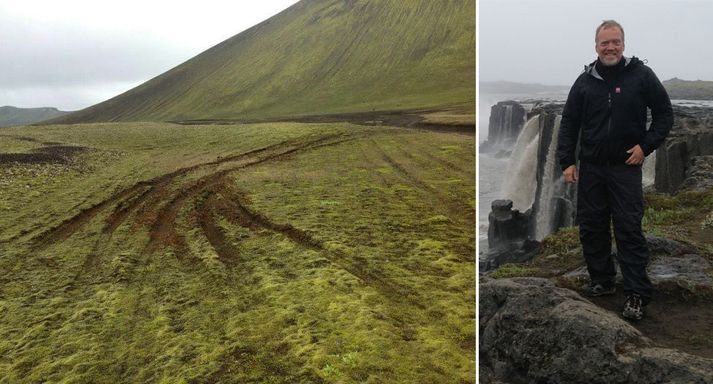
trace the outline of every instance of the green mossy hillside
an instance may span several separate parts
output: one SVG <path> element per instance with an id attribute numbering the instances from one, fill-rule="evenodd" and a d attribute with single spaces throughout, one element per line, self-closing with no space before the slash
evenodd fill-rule
<path id="1" fill-rule="evenodd" d="M 473 111 L 475 98 L 475 0 L 406 1 L 368 0 L 304 0 L 279 14 L 211 48 L 182 64 L 139 86 L 100 104 L 55 120 L 59 123 L 122 121 L 168 121 L 198 119 L 232 119 L 259 118 L 440 107 L 458 105 Z"/>

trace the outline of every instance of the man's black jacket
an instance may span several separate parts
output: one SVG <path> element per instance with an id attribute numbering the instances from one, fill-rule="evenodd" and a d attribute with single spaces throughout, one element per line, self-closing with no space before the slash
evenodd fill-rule
<path id="1" fill-rule="evenodd" d="M 623 164 L 631 155 L 625 152 L 639 143 L 646 156 L 654 151 L 663 141 L 673 125 L 673 113 L 669 97 L 663 86 L 651 69 L 645 65 L 637 57 L 627 58 L 624 68 L 608 83 L 596 72 L 595 63 L 590 64 L 575 82 L 571 89 L 562 115 L 557 152 L 559 163 L 563 170 L 576 163 L 575 152 L 581 128 L 581 136 L 579 157 L 580 161 L 598 164 Z M 652 111 L 652 122 L 648 131 L 646 129 L 647 107 Z"/>

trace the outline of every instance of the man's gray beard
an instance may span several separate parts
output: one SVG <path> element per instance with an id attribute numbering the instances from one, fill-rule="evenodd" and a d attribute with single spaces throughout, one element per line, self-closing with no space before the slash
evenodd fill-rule
<path id="1" fill-rule="evenodd" d="M 611 64 L 606 62 L 605 61 L 600 59 L 599 61 L 605 66 L 616 66 L 621 60 L 622 59 L 618 59 L 612 62 Z"/>

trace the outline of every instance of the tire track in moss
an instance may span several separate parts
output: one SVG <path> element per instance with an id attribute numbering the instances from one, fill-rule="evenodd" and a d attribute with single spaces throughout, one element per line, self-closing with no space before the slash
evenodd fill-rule
<path id="1" fill-rule="evenodd" d="M 383 160 L 392 167 L 401 178 L 407 181 L 421 189 L 430 193 L 437 195 L 441 198 L 439 191 L 419 179 L 404 168 L 401 164 L 396 161 L 384 151 L 382 147 L 374 140 L 372 140 L 375 149 L 380 153 Z"/>
<path id="2" fill-rule="evenodd" d="M 317 148 L 327 145 L 334 145 L 326 142 L 342 135 L 329 135 L 306 143 L 295 140 L 285 141 L 232 156 L 221 158 L 215 161 L 199 164 L 181 169 L 146 181 L 142 181 L 112 195 L 108 198 L 88 208 L 82 210 L 77 214 L 54 227 L 43 232 L 33 237 L 33 251 L 42 250 L 50 245 L 67 239 L 83 226 L 99 214 L 111 206 L 115 206 L 115 211 L 107 218 L 110 222 L 109 227 L 115 229 L 128 217 L 120 211 L 131 212 L 135 211 L 137 206 L 144 205 L 151 198 L 161 194 L 174 181 L 179 177 L 207 168 L 215 168 L 234 162 L 240 162 L 257 157 L 257 160 L 241 164 L 220 172 L 221 175 L 231 171 L 271 160 L 277 160 L 300 150 Z M 141 193 L 148 187 L 152 188 L 147 195 Z M 264 153 L 269 153 L 264 157 L 259 157 Z M 142 194 L 141 198 L 135 198 L 138 194 Z M 282 152 L 278 150 L 288 148 Z"/>
<path id="3" fill-rule="evenodd" d="M 376 141 L 372 140 L 374 147 L 381 155 L 383 160 L 392 167 L 401 178 L 420 189 L 424 192 L 432 196 L 436 196 L 445 206 L 448 211 L 453 217 L 464 218 L 475 225 L 475 209 L 466 203 L 454 201 L 452 197 L 438 189 L 431 186 L 421 180 L 410 172 L 401 164 L 391 157 L 386 152 Z"/>
<path id="4" fill-rule="evenodd" d="M 290 146 L 280 151 L 268 151 L 263 155 L 259 155 L 253 158 L 246 158 L 244 163 L 211 173 L 202 177 L 186 188 L 180 188 L 178 193 L 159 210 L 149 232 L 149 243 L 144 251 L 150 253 L 162 245 L 171 245 L 183 247 L 185 243 L 175 229 L 175 222 L 177 213 L 188 200 L 193 198 L 203 191 L 223 183 L 224 177 L 230 173 L 270 161 L 282 161 L 297 153 L 309 150 L 340 144 L 354 139 L 353 137 L 342 137 L 342 135 L 330 135 L 306 143 Z"/>
<path id="5" fill-rule="evenodd" d="M 235 216 L 225 218 L 237 220 L 233 223 L 257 232 L 262 229 L 281 234 L 295 243 L 306 248 L 318 251 L 337 267 L 346 271 L 364 284 L 374 288 L 385 297 L 396 302 L 406 301 L 416 307 L 423 309 L 424 299 L 411 289 L 391 280 L 381 273 L 369 268 L 365 260 L 351 258 L 342 252 L 327 247 L 324 243 L 305 231 L 295 227 L 289 223 L 278 223 L 249 207 L 246 194 L 233 187 L 228 187 L 216 192 L 224 195 L 222 200 L 225 212 L 234 212 Z M 224 249 L 225 243 L 218 243 L 218 248 Z"/>
<path id="6" fill-rule="evenodd" d="M 175 178 L 204 167 L 214 166 L 229 162 L 285 145 L 285 142 L 272 145 L 214 161 L 183 168 L 167 174 L 159 176 L 150 180 L 138 182 L 132 186 L 114 194 L 103 201 L 81 211 L 73 217 L 65 220 L 58 225 L 37 235 L 32 239 L 35 244 L 34 249 L 41 250 L 54 243 L 65 240 L 99 213 L 115 203 L 118 210 L 133 210 L 137 206 L 145 203 L 149 196 L 142 199 L 133 199 L 138 192 L 147 187 L 152 188 L 152 196 L 163 190 Z M 107 219 L 120 222 L 109 225 L 115 228 L 126 218 L 120 214 L 115 214 Z M 121 205 L 128 201 L 133 202 L 126 206 Z"/>
<path id="7" fill-rule="evenodd" d="M 408 148 L 416 149 L 419 155 L 425 157 L 429 160 L 442 166 L 450 170 L 454 170 L 464 176 L 475 178 L 475 167 L 471 170 L 465 168 L 455 163 L 435 155 L 431 152 L 432 148 L 423 144 L 423 140 L 413 140 L 414 136 L 407 136 L 402 139 L 403 144 L 407 144 Z M 414 157 L 412 153 L 407 151 L 401 151 L 410 158 Z"/>
<path id="8" fill-rule="evenodd" d="M 219 226 L 216 221 L 219 216 L 224 217 L 230 221 L 234 218 L 235 214 L 228 209 L 224 201 L 212 191 L 206 190 L 202 195 L 196 205 L 196 215 L 200 226 L 206 238 L 216 252 L 221 262 L 227 266 L 234 266 L 242 263 L 243 261 L 237 249 L 231 247 L 223 231 Z"/>
<path id="9" fill-rule="evenodd" d="M 85 259 L 81 267 L 71 281 L 65 288 L 67 290 L 72 290 L 79 286 L 79 282 L 83 275 L 88 275 L 89 271 L 93 271 L 97 269 L 99 265 L 99 260 L 106 254 L 106 250 L 111 242 L 115 231 L 124 221 L 138 206 L 131 204 L 132 201 L 140 200 L 152 191 L 152 186 L 144 186 L 143 191 L 137 194 L 132 195 L 125 200 L 119 202 L 115 209 L 107 219 L 92 249 Z"/>
<path id="10" fill-rule="evenodd" d="M 210 162 L 183 168 L 147 181 L 138 182 L 132 186 L 114 194 L 109 198 L 85 210 L 35 238 L 34 251 L 41 251 L 54 244 L 64 241 L 100 214 L 111 209 L 90 251 L 85 255 L 81 265 L 63 289 L 69 292 L 83 285 L 78 283 L 85 277 L 98 277 L 102 275 L 100 259 L 107 254 L 116 230 L 131 218 L 131 233 L 149 225 L 149 242 L 140 253 L 144 261 L 161 246 L 171 246 L 180 252 L 173 253 L 180 259 L 187 245 L 184 236 L 175 231 L 176 214 L 191 198 L 207 187 L 220 182 L 223 177 L 230 172 L 266 162 L 283 160 L 298 152 L 336 144 L 354 139 L 351 134 L 346 137 L 337 134 L 319 137 L 308 141 L 300 140 L 288 140 Z M 201 172 L 209 173 L 191 184 L 183 180 Z"/>
<path id="11" fill-rule="evenodd" d="M 340 251 L 328 248 L 325 244 L 308 233 L 288 223 L 278 223 L 249 207 L 246 193 L 229 183 L 216 183 L 213 191 L 205 191 L 210 197 L 206 200 L 220 203 L 207 203 L 203 208 L 213 209 L 213 215 L 204 212 L 204 233 L 221 260 L 234 264 L 239 257 L 226 240 L 224 235 L 212 220 L 217 210 L 231 213 L 223 216 L 232 223 L 256 232 L 267 231 L 280 234 L 302 247 L 317 251 L 337 268 L 345 271 L 362 283 L 364 286 L 373 288 L 382 296 L 394 304 L 388 314 L 383 314 L 381 320 L 387 321 L 401 331 L 402 340 L 409 341 L 416 339 L 416 330 L 412 327 L 420 322 L 416 319 L 423 318 L 426 309 L 424 297 L 410 287 L 402 285 L 390 279 L 367 265 L 367 261 L 361 258 L 352 258 Z M 408 304 L 407 309 L 400 305 Z"/>

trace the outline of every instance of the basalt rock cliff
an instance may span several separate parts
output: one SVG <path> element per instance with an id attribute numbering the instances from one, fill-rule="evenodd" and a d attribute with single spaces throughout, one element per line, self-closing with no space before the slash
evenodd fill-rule
<path id="1" fill-rule="evenodd" d="M 675 116 L 673 129 L 667 139 L 657 151 L 655 187 L 658 192 L 675 193 L 681 190 L 693 190 L 710 186 L 710 174 L 711 160 L 709 156 L 713 155 L 713 109 L 700 107 L 685 107 L 675 106 L 674 111 Z"/>

